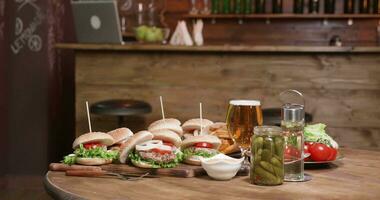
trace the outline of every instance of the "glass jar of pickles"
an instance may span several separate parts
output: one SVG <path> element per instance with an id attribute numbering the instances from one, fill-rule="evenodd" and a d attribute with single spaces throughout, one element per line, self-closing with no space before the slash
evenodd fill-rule
<path id="1" fill-rule="evenodd" d="M 252 152 L 251 162 L 250 179 L 251 183 L 259 185 L 279 185 L 283 183 L 284 177 L 284 146 L 285 148 L 284 138 L 282 135 L 282 128 L 275 126 L 256 126 L 254 129 L 254 134 L 252 140 L 252 144 L 251 148 Z"/>

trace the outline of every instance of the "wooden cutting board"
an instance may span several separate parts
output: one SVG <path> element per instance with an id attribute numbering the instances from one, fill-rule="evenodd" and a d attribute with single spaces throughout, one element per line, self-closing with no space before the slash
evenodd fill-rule
<path id="1" fill-rule="evenodd" d="M 189 178 L 187 177 L 192 177 L 201 176 L 206 174 L 205 170 L 200 166 L 194 166 L 190 165 L 182 164 L 174 168 L 167 168 L 153 169 L 139 168 L 132 166 L 124 164 L 107 164 L 109 165 L 104 165 L 100 166 L 102 169 L 107 171 L 119 173 L 124 173 L 128 174 L 128 173 L 132 174 L 136 173 L 136 174 L 149 172 L 149 174 L 154 175 L 171 176 Z"/>
<path id="2" fill-rule="evenodd" d="M 139 168 L 125 164 L 112 164 L 97 166 L 90 166 L 74 165 L 70 166 L 60 163 L 52 163 L 49 167 L 51 171 L 55 171 L 78 170 L 104 170 L 110 172 L 118 173 L 123 174 L 139 174 L 148 172 L 152 175 L 165 176 L 171 176 L 187 178 L 201 176 L 206 175 L 205 170 L 200 166 L 196 166 L 184 164 L 180 164 L 180 165 L 174 168 L 149 169 L 143 168 Z M 248 175 L 249 169 L 242 169 L 238 173 L 238 175 L 243 176 Z"/>

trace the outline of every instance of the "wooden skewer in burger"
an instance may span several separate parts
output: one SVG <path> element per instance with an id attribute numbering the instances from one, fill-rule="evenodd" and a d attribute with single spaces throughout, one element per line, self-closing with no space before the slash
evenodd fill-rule
<path id="1" fill-rule="evenodd" d="M 112 161 L 118 157 L 118 151 L 107 150 L 107 147 L 114 144 L 114 138 L 110 135 L 105 133 L 99 132 L 92 132 L 91 123 L 88 106 L 88 102 L 86 101 L 87 116 L 88 120 L 89 128 L 90 132 L 82 135 L 75 139 L 72 146 L 75 150 L 74 153 L 64 157 L 63 163 L 71 165 L 75 163 L 85 165 L 100 165 L 112 163 Z"/>
<path id="2" fill-rule="evenodd" d="M 203 118 L 202 113 L 202 103 L 200 103 L 200 118 L 196 118 L 188 120 L 187 121 L 183 123 L 182 127 L 184 134 L 183 133 L 184 138 L 186 138 L 190 136 L 193 136 L 204 135 L 208 133 L 204 131 L 206 129 L 204 128 L 211 125 L 214 123 L 210 120 L 206 119 Z"/>
<path id="3" fill-rule="evenodd" d="M 211 135 L 208 135 L 203 132 L 204 127 L 207 126 L 204 122 L 202 111 L 202 103 L 200 103 L 200 128 L 199 135 L 189 135 L 182 143 L 181 148 L 183 152 L 183 154 L 184 162 L 188 164 L 195 165 L 201 165 L 201 161 L 199 157 L 208 158 L 212 157 L 218 154 L 218 149 L 221 144 L 221 142 L 219 138 L 215 136 Z M 205 123 L 208 124 L 209 126 L 209 123 Z"/>
<path id="4" fill-rule="evenodd" d="M 148 131 L 153 132 L 153 131 L 162 130 L 169 130 L 174 132 L 181 137 L 183 135 L 183 131 L 181 126 L 181 122 L 179 120 L 172 118 L 165 118 L 165 115 L 163 103 L 162 96 L 160 96 L 160 103 L 161 109 L 162 119 L 156 121 L 150 124 L 148 128 Z"/>

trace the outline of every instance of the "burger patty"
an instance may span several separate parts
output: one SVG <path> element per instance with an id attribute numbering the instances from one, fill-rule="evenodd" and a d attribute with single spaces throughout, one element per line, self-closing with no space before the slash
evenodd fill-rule
<path id="1" fill-rule="evenodd" d="M 201 152 L 199 151 L 204 152 L 206 152 L 212 154 L 216 154 L 219 152 L 215 149 L 207 148 L 194 147 L 190 147 L 190 149 L 194 152 Z"/>
<path id="2" fill-rule="evenodd" d="M 173 161 L 176 157 L 176 155 L 174 153 L 162 154 L 154 152 L 150 152 L 142 151 L 138 153 L 143 159 L 149 159 L 153 160 L 157 162 L 161 162 L 166 163 Z"/>

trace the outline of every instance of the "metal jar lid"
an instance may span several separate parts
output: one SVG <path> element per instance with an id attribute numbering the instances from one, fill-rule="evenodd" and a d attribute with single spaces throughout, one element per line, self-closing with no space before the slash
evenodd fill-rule
<path id="1" fill-rule="evenodd" d="M 295 104 L 287 103 L 288 104 L 284 104 L 281 110 L 281 114 L 283 122 L 284 121 L 289 121 L 294 122 L 303 121 L 305 117 L 304 105 L 299 104 Z"/>

